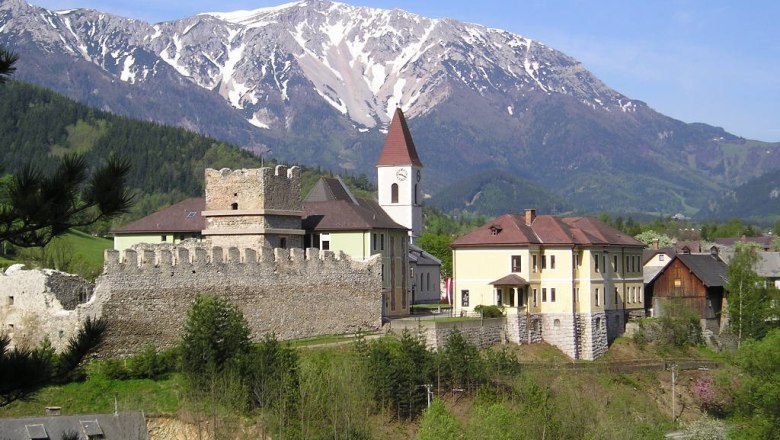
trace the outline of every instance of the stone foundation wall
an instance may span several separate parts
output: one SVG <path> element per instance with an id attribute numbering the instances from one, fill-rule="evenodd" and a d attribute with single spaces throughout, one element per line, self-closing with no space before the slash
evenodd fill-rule
<path id="1" fill-rule="evenodd" d="M 520 344 L 533 343 L 537 343 L 542 342 L 542 318 L 540 314 L 529 315 L 521 314 L 509 315 L 506 318 L 506 332 L 509 341 Z"/>
<path id="2" fill-rule="evenodd" d="M 605 312 L 606 320 L 607 336 L 609 343 L 624 333 L 626 320 L 626 313 L 622 310 L 609 310 Z"/>
<path id="3" fill-rule="evenodd" d="M 576 317 L 569 313 L 559 314 L 549 313 L 542 315 L 542 334 L 544 341 L 557 347 L 571 358 L 578 358 L 580 350 L 576 336 L 577 332 L 576 325 Z"/>
<path id="4" fill-rule="evenodd" d="M 581 313 L 577 315 L 578 327 L 578 339 L 580 350 L 580 358 L 587 360 L 594 360 L 606 353 L 608 346 L 606 314 L 602 312 L 596 313 Z"/>

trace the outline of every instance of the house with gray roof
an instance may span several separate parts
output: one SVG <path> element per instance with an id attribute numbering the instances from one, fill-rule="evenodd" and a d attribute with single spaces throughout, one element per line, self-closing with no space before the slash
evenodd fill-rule
<path id="1" fill-rule="evenodd" d="M 4 440 L 59 440 L 65 438 L 75 438 L 88 440 L 99 439 L 124 440 L 148 440 L 149 436 L 143 412 L 119 412 L 114 414 L 101 414 L 15 418 L 0 419 L 0 438 Z"/>

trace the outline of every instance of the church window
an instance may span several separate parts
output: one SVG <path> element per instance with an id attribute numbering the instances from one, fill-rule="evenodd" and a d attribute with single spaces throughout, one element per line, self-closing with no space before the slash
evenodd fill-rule
<path id="1" fill-rule="evenodd" d="M 398 203 L 399 201 L 399 191 L 398 184 L 394 183 L 391 186 L 391 203 Z"/>
<path id="2" fill-rule="evenodd" d="M 422 290 L 424 287 L 423 279 L 424 275 L 423 273 L 420 273 L 420 289 Z"/>
<path id="3" fill-rule="evenodd" d="M 426 276 L 427 283 L 426 284 L 426 288 L 429 292 L 431 290 L 430 281 L 430 273 L 427 273 Z"/>
<path id="4" fill-rule="evenodd" d="M 380 234 L 380 250 L 384 250 L 384 234 Z"/>

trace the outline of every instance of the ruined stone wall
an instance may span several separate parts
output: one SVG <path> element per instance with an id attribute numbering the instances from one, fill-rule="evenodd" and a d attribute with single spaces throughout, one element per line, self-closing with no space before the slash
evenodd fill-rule
<path id="1" fill-rule="evenodd" d="M 13 346 L 33 348 L 38 345 L 44 338 L 48 338 L 56 350 L 60 351 L 64 349 L 69 338 L 75 334 L 83 320 L 88 316 L 95 316 L 96 303 L 91 283 L 77 276 L 49 269 L 39 270 L 24 270 L 22 265 L 15 265 L 4 272 L 0 272 L 0 331 L 9 335 Z"/>
<path id="2" fill-rule="evenodd" d="M 381 322 L 381 264 L 377 257 L 364 262 L 355 262 L 342 253 L 337 260 L 332 252 L 320 252 L 316 249 L 294 249 L 290 250 L 265 248 L 260 251 L 216 248 L 148 247 L 137 251 L 127 250 L 122 259 L 118 251 L 106 251 L 105 273 L 97 280 L 95 295 L 109 297 L 102 309 L 102 315 L 110 321 L 104 354 L 115 356 L 130 355 L 151 342 L 160 347 L 170 347 L 179 340 L 187 312 L 197 294 L 207 292 L 237 304 L 247 320 L 253 337 L 258 338 L 267 333 L 275 333 L 278 338 L 287 339 L 379 329 Z"/>

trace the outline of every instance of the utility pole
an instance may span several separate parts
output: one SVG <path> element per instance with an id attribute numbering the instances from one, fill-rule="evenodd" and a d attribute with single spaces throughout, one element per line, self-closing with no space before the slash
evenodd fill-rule
<path id="1" fill-rule="evenodd" d="M 430 407 L 433 393 L 432 390 L 433 384 L 423 384 L 425 385 L 420 385 L 426 388 L 427 403 L 427 407 Z"/>
<path id="2" fill-rule="evenodd" d="M 672 364 L 671 368 L 672 376 L 672 409 L 673 423 L 676 423 L 676 381 L 678 372 L 677 371 L 677 364 Z"/>

